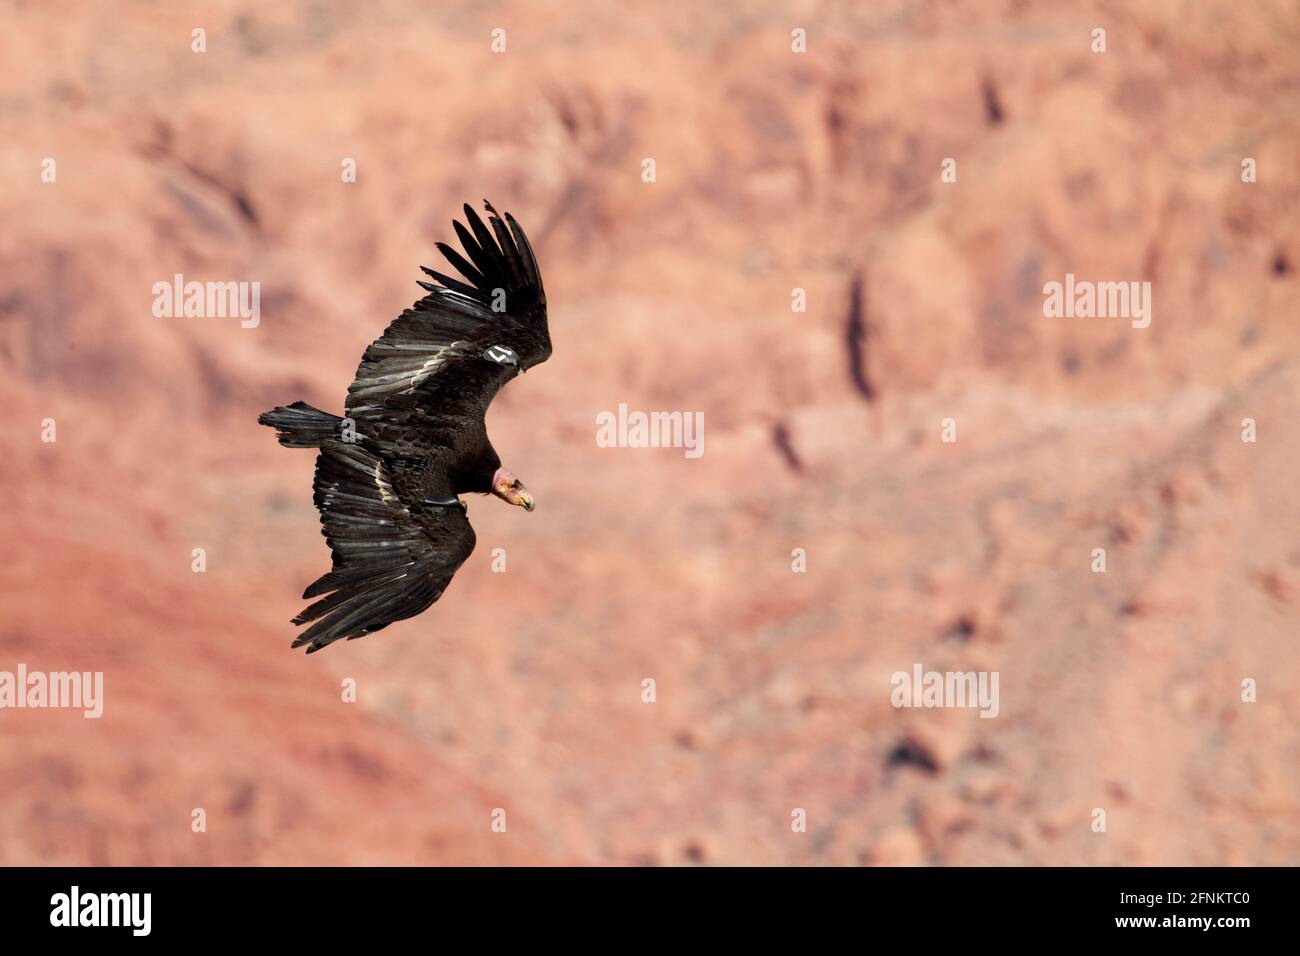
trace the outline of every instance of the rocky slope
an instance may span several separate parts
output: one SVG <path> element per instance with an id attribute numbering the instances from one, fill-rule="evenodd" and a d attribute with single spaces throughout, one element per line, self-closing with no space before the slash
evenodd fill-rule
<path id="1" fill-rule="evenodd" d="M 390 3 L 169 4 L 113 12 L 89 2 L 9 4 L 0 17 L 0 354 L 9 560 L 0 564 L 0 669 L 103 670 L 105 715 L 0 710 L 0 863 L 46 863 L 1272 864 L 1300 862 L 1297 440 L 1300 436 L 1300 75 L 1300 29 L 1291 3 L 1009 3 L 747 4 L 743 14 L 687 4 Z M 312 455 L 279 449 L 255 415 L 298 397 L 337 411 L 361 350 L 409 301 L 460 203 L 486 196 L 518 216 L 538 249 L 551 305 L 555 358 L 505 390 L 488 417 L 495 446 L 539 498 L 535 514 L 472 501 L 479 546 L 442 601 L 422 618 L 308 658 L 288 649 L 300 591 L 327 563 L 310 498 Z M 914 666 L 1000 673 L 1000 713 L 893 708 L 889 675 Z M 704 412 L 705 452 L 597 447 L 595 416 L 618 407 Z M 1065 277 L 1152 282 L 1153 321 L 1044 317 L 1042 287 Z M 186 279 L 261 282 L 261 322 L 153 316 L 153 283 Z M 492 809 L 507 810 L 507 832 L 490 831 Z"/>

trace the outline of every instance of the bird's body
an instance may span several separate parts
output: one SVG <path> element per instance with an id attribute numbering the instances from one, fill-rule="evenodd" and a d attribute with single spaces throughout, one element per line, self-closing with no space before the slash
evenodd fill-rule
<path id="1" fill-rule="evenodd" d="M 282 445 L 320 448 L 313 494 L 333 556 L 333 568 L 304 592 L 305 598 L 324 596 L 293 620 L 299 624 L 314 622 L 293 644 L 315 651 L 341 638 L 353 639 L 419 613 L 436 601 L 475 545 L 461 494 L 489 492 L 532 511 L 534 501 L 519 481 L 504 469 L 486 434 L 485 413 L 496 393 L 515 375 L 546 360 L 551 354 L 544 293 L 533 253 L 521 229 L 507 213 L 504 222 L 487 203 L 491 231 L 467 204 L 468 228 L 454 224 L 468 259 L 441 242 L 437 245 L 465 281 L 424 269 L 441 284 L 419 283 L 430 293 L 401 314 L 364 353 L 340 418 L 300 402 L 264 413 L 258 421 L 276 428 Z"/>

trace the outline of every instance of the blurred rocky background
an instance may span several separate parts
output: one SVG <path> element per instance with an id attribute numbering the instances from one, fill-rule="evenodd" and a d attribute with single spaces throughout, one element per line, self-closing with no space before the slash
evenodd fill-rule
<path id="1" fill-rule="evenodd" d="M 558 3 L 9 2 L 0 8 L 0 334 L 5 561 L 0 562 L 0 669 L 104 670 L 106 713 L 0 710 L 0 864 L 1280 864 L 1300 862 L 1300 503 L 1296 490 L 1300 425 L 1300 9 L 1295 2 Z M 301 589 L 328 566 L 310 494 L 313 454 L 279 448 L 256 414 L 297 398 L 337 412 L 362 350 L 410 302 L 461 204 L 487 197 L 528 229 L 547 283 L 555 357 L 505 390 L 488 415 L 494 444 L 540 502 L 531 516 L 487 498 L 470 503 L 479 547 L 439 604 L 417 619 L 309 658 L 289 649 Z M 1000 672 L 1000 714 L 892 708 L 890 674 L 924 668 Z M 595 416 L 619 406 L 705 413 L 705 453 L 596 447 Z M 1153 283 L 1153 320 L 1044 318 L 1041 287 L 1065 276 Z M 153 283 L 185 279 L 261 282 L 261 321 L 153 317 Z M 491 573 L 492 549 L 506 549 L 508 573 Z M 206 809 L 207 833 L 191 833 L 192 809 Z M 1258 442 L 1241 441 L 1242 419 L 1257 420 Z"/>

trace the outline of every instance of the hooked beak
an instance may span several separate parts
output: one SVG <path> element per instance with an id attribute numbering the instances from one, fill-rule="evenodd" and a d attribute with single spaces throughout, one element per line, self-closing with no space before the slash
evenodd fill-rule
<path id="1" fill-rule="evenodd" d="M 534 499 L 521 482 L 510 473 L 503 468 L 499 468 L 494 475 L 492 494 L 511 504 L 520 506 L 530 513 L 535 507 Z"/>

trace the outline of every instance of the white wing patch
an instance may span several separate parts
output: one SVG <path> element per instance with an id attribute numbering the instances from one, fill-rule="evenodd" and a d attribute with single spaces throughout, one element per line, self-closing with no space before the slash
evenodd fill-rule
<path id="1" fill-rule="evenodd" d="M 353 417 L 372 418 L 391 402 L 398 401 L 464 359 L 486 358 L 502 365 L 519 367 L 519 356 L 506 345 L 494 345 L 485 351 L 479 336 L 485 324 L 501 322 L 501 317 L 490 312 L 484 304 L 469 296 L 424 284 L 432 293 L 404 312 L 367 348 L 350 388 L 344 409 Z"/>
<path id="2" fill-rule="evenodd" d="M 376 488 L 383 503 L 406 515 L 407 509 L 395 492 L 387 474 L 387 470 L 383 461 L 354 446 L 346 445 L 334 448 L 339 464 L 364 474 Z M 327 488 L 324 492 L 327 501 L 332 500 L 339 492 L 336 484 Z"/>
<path id="3" fill-rule="evenodd" d="M 365 378 L 359 378 L 350 389 L 350 398 L 379 399 L 412 391 L 433 375 L 444 365 L 451 354 L 466 343 L 459 341 L 448 344 L 422 343 L 403 343 L 389 347 L 397 354 L 370 359 Z"/>
<path id="4" fill-rule="evenodd" d="M 384 473 L 384 467 L 382 462 L 377 462 L 371 471 L 374 482 L 379 492 L 381 500 L 388 505 L 397 507 L 403 512 L 407 511 L 395 493 Z"/>

